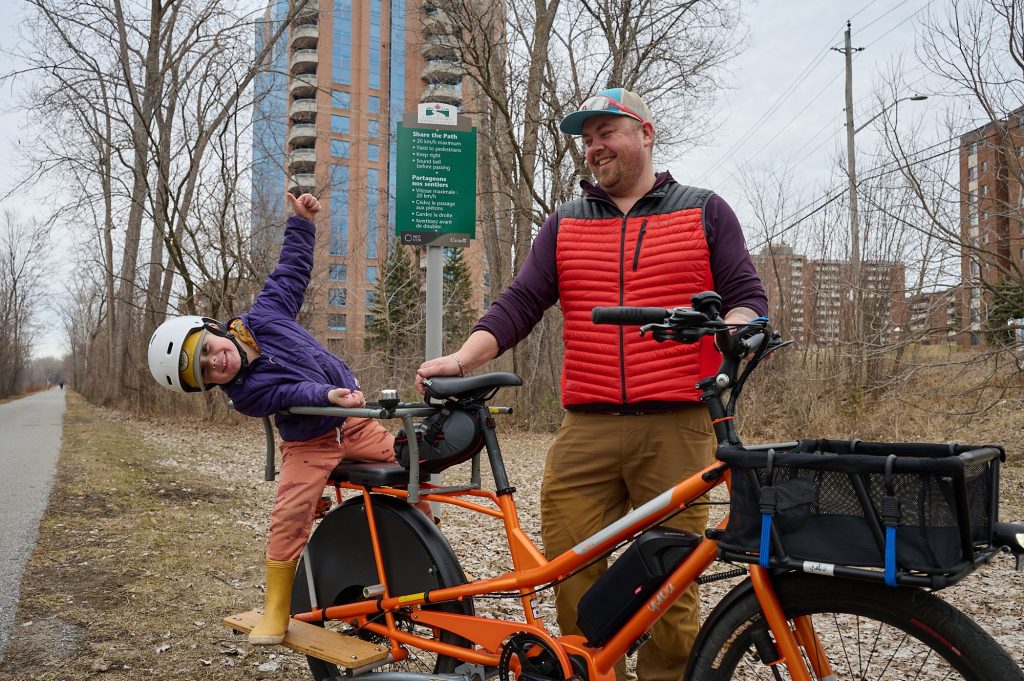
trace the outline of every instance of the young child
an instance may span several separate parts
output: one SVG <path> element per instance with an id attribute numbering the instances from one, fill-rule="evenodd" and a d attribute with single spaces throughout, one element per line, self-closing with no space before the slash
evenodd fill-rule
<path id="1" fill-rule="evenodd" d="M 358 381 L 344 362 L 332 354 L 296 321 L 312 271 L 316 229 L 313 221 L 322 207 L 316 198 L 306 193 L 298 198 L 286 193 L 286 200 L 294 214 L 287 221 L 279 260 L 249 312 L 224 324 L 205 317 L 187 316 L 168 319 L 153 333 L 147 357 L 155 380 L 168 389 L 194 393 L 218 386 L 233 402 L 235 410 L 258 418 L 274 414 L 282 441 L 280 477 L 270 521 L 266 555 L 266 587 L 264 616 L 248 637 L 252 644 L 271 645 L 283 642 L 290 615 L 290 598 L 297 561 L 310 532 L 315 508 L 331 471 L 343 458 L 364 461 L 394 461 L 393 437 L 374 419 L 284 415 L 278 413 L 291 406 L 318 406 L 363 407 L 365 403 Z M 421 502 L 421 510 L 430 506 Z"/>

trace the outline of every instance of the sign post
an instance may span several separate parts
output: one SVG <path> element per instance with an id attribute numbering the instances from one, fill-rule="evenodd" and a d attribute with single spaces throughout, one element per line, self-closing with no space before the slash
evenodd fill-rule
<path id="1" fill-rule="evenodd" d="M 425 359 L 441 357 L 443 332 L 443 247 L 467 247 L 475 235 L 476 207 L 476 129 L 460 118 L 456 106 L 436 103 L 419 104 L 416 114 L 407 114 L 398 128 L 396 181 L 396 232 L 402 244 L 427 246 Z M 440 516 L 439 504 L 432 503 L 434 516 Z M 436 474 L 430 477 L 435 482 L 440 482 L 440 476 Z"/>
<path id="2" fill-rule="evenodd" d="M 427 246 L 426 309 L 426 358 L 431 359 L 442 355 L 443 247 L 467 247 L 475 234 L 476 206 L 476 129 L 460 118 L 456 107 L 437 103 L 420 104 L 415 114 L 407 114 L 398 128 L 396 182 L 396 232 L 402 244 Z"/>

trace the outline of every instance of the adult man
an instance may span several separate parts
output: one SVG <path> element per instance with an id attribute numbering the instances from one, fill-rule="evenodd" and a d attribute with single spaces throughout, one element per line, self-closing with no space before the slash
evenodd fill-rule
<path id="1" fill-rule="evenodd" d="M 671 307 L 688 304 L 690 296 L 711 288 L 723 295 L 727 322 L 745 322 L 768 311 L 765 293 L 746 250 L 740 225 L 728 205 L 710 191 L 678 185 L 667 172 L 654 173 L 652 155 L 655 132 L 649 109 L 639 96 L 621 88 L 602 89 L 559 123 L 562 132 L 582 136 L 587 163 L 599 184 L 581 183 L 584 197 L 565 203 L 545 221 L 520 272 L 476 326 L 459 351 L 421 364 L 416 381 L 435 375 L 459 375 L 480 366 L 525 338 L 548 306 L 560 301 L 564 319 L 562 397 L 566 415 L 548 454 L 542 492 L 542 531 L 546 555 L 551 559 L 712 461 L 715 442 L 709 418 L 694 386 L 698 379 L 713 373 L 721 361 L 709 337 L 697 345 L 658 344 L 627 329 L 591 324 L 592 307 L 618 305 Z M 698 595 L 693 587 L 652 630 L 653 639 L 640 650 L 636 669 L 641 681 L 680 680 L 698 625 Z M 597 563 L 556 587 L 558 621 L 563 634 L 576 633 L 576 603 L 607 566 Z M 665 524 L 700 533 L 706 524 L 707 508 L 698 505 Z"/>

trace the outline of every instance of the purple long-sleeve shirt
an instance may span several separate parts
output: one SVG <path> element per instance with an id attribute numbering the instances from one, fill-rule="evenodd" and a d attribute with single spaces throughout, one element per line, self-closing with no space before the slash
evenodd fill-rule
<path id="1" fill-rule="evenodd" d="M 473 329 L 487 331 L 497 340 L 500 355 L 525 338 L 540 319 L 547 308 L 556 303 L 559 298 L 556 253 L 559 220 L 557 211 L 549 216 L 542 226 L 522 267 L 507 288 L 477 323 Z M 746 307 L 761 315 L 768 315 L 767 299 L 761 282 L 747 250 L 739 220 L 729 205 L 719 196 L 712 194 L 705 204 L 703 212 L 704 227 L 710 254 L 710 267 L 716 290 L 723 298 L 725 312 L 740 307 Z M 613 204 L 611 197 L 599 187 L 584 181 L 581 186 L 586 194 Z M 668 172 L 658 173 L 653 191 L 674 180 Z"/>
<path id="2" fill-rule="evenodd" d="M 295 319 L 301 308 L 312 271 L 316 229 L 313 222 L 292 215 L 287 221 L 279 260 L 249 312 L 240 318 L 257 342 L 261 355 L 231 383 L 221 386 L 239 412 L 251 416 L 274 415 L 281 437 L 287 441 L 302 441 L 317 437 L 342 424 L 345 418 L 280 414 L 281 410 L 294 406 L 331 407 L 328 392 L 336 387 L 358 390 L 360 385 L 346 363 L 331 353 Z"/>

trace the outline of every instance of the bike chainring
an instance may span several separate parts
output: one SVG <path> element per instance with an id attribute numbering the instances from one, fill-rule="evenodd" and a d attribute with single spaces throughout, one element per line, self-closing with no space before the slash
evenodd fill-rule
<path id="1" fill-rule="evenodd" d="M 580 681 L 587 676 L 581 673 L 575 660 L 571 660 L 576 673 L 567 680 L 564 675 L 556 653 L 545 640 L 531 633 L 519 632 L 509 637 L 504 643 L 499 660 L 498 669 L 500 681 Z M 514 658 L 518 666 L 518 676 L 512 677 L 512 662 Z"/>

